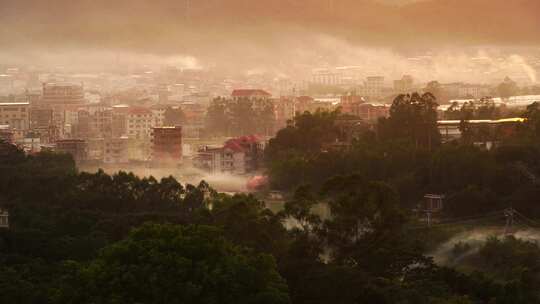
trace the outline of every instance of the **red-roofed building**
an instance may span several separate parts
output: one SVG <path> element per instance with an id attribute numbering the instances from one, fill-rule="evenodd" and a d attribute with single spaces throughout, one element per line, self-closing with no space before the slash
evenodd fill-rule
<path id="1" fill-rule="evenodd" d="M 213 173 L 219 173 L 224 172 L 236 174 L 243 174 L 252 172 L 258 169 L 261 161 L 264 148 L 264 143 L 261 138 L 255 135 L 250 135 L 231 139 L 225 142 L 224 147 L 210 147 L 206 146 L 200 149 L 194 162 L 195 166 L 201 169 L 209 171 Z"/>
<path id="2" fill-rule="evenodd" d="M 311 107 L 311 106 L 314 102 L 314 98 L 313 98 L 309 96 L 300 96 L 296 98 L 295 111 L 296 112 L 300 114 L 302 114 L 307 111 L 310 111 Z"/>
<path id="3" fill-rule="evenodd" d="M 354 94 L 342 96 L 340 102 L 341 112 L 345 114 L 350 114 L 358 117 L 367 122 L 375 123 L 380 117 L 388 117 L 390 108 L 389 105 L 381 104 L 368 103 L 361 97 Z"/>
<path id="4" fill-rule="evenodd" d="M 235 100 L 245 99 L 252 100 L 261 100 L 259 99 L 265 100 L 270 99 L 272 95 L 269 93 L 263 90 L 259 89 L 236 89 L 238 90 L 233 90 L 231 97 Z"/>

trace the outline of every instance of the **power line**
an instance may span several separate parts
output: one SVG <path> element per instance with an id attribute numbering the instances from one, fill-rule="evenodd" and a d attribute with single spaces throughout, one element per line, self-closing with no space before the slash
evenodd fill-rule
<path id="1" fill-rule="evenodd" d="M 501 213 L 499 214 L 487 215 L 479 216 L 471 218 L 466 218 L 454 219 L 450 221 L 441 222 L 437 223 L 431 224 L 431 226 L 420 226 L 410 227 L 409 230 L 424 229 L 432 227 L 441 227 L 457 225 L 462 224 L 477 224 L 481 222 L 482 221 L 499 219 L 505 216 Z"/>
<path id="2" fill-rule="evenodd" d="M 516 214 L 530 223 L 531 223 L 540 227 L 540 223 L 537 221 L 531 219 L 527 217 L 521 213 L 514 209 L 514 211 Z M 537 228 L 539 227 L 534 227 Z"/>
<path id="3" fill-rule="evenodd" d="M 505 216 L 504 212 L 508 210 L 506 208 L 505 210 L 493 211 L 484 214 L 455 218 L 448 219 L 435 223 L 431 224 L 427 226 L 419 226 L 408 228 L 411 229 L 420 229 L 432 227 L 439 227 L 471 223 L 479 223 L 482 221 L 490 220 L 494 220 Z"/>
<path id="4" fill-rule="evenodd" d="M 483 214 L 467 216 L 462 217 L 445 219 L 446 220 L 440 221 L 443 222 L 448 222 L 464 220 L 477 218 L 481 218 L 494 215 L 503 215 L 504 210 L 497 210 L 499 211 L 494 211 Z"/>

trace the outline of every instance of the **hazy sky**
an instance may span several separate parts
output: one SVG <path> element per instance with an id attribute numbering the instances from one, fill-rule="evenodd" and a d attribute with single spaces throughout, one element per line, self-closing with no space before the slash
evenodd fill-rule
<path id="1" fill-rule="evenodd" d="M 352 49 L 362 52 L 387 52 L 391 54 L 406 54 L 428 50 L 447 52 L 468 48 L 488 50 L 501 47 L 519 47 L 536 48 L 540 46 L 540 0 L 427 0 L 421 1 L 397 0 L 163 0 L 0 0 L 0 54 L 1 58 L 40 58 L 77 51 L 92 52 L 128 52 L 132 54 L 173 58 L 190 63 L 200 60 L 214 64 L 245 62 L 252 64 L 263 61 L 272 62 L 273 67 L 289 60 L 312 65 L 313 61 L 342 57 Z"/>

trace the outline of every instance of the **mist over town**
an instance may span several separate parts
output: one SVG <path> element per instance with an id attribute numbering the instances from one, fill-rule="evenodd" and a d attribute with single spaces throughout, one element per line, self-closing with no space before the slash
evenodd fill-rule
<path id="1" fill-rule="evenodd" d="M 344 303 L 468 304 L 473 303 L 540 303 L 540 0 L 197 0 L 48 0 L 0 0 L 0 303 Z"/>

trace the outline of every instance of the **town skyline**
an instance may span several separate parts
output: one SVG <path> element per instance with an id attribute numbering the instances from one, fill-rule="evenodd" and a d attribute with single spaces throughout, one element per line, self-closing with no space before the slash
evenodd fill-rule
<path id="1" fill-rule="evenodd" d="M 294 1 L 290 0 L 247 2 L 243 1 L 135 1 L 72 1 L 58 0 L 45 2 L 4 0 L 0 14 L 4 23 L 0 35 L 0 64 L 33 66 L 60 67 L 82 71 L 110 69 L 117 66 L 175 66 L 181 68 L 209 69 L 224 75 L 268 74 L 277 77 L 291 78 L 295 81 L 309 80 L 313 69 L 349 66 L 360 66 L 368 74 L 383 75 L 390 79 L 405 74 L 412 74 L 422 81 L 438 80 L 446 82 L 459 81 L 486 83 L 510 76 L 514 78 L 527 77 L 532 83 L 536 82 L 540 68 L 539 48 L 540 4 L 533 0 L 505 1 L 497 0 L 449 1 L 435 0 L 413 1 L 336 1 L 322 0 Z M 471 72 L 467 70 L 479 57 L 483 62 Z M 496 77 L 485 79 L 484 74 L 500 70 Z M 431 61 L 426 64 L 417 64 L 422 58 Z"/>

